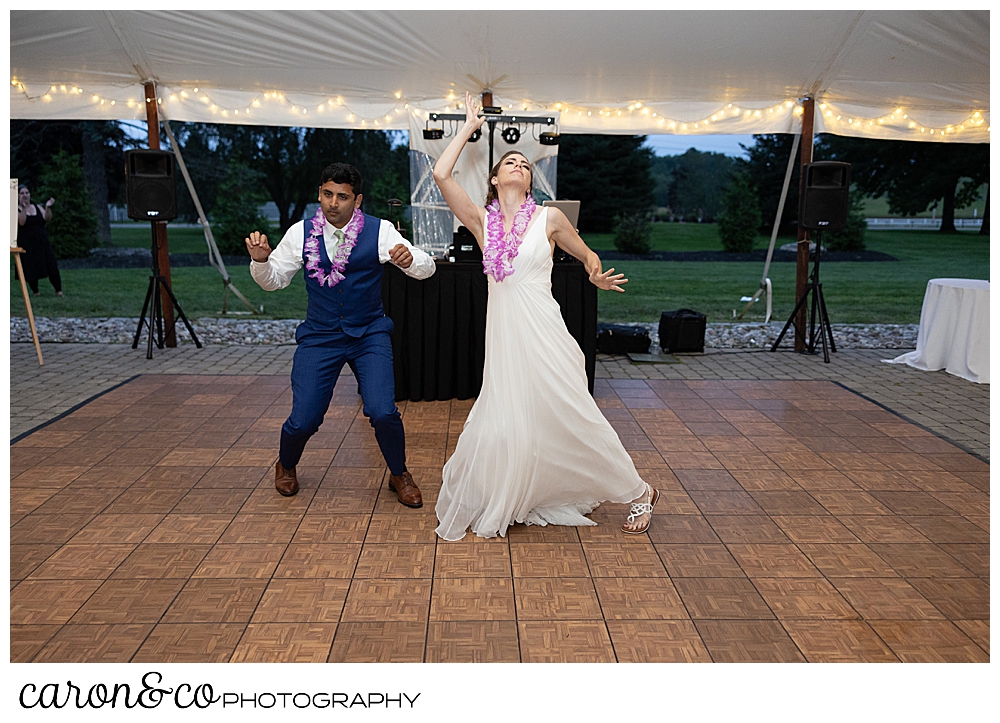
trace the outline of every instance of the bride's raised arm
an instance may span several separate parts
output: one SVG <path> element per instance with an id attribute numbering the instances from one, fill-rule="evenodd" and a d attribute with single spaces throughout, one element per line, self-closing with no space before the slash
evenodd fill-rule
<path id="1" fill-rule="evenodd" d="M 467 91 L 466 96 L 466 120 L 435 164 L 433 171 L 433 176 L 449 207 L 462 224 L 472 232 L 482 246 L 484 237 L 483 228 L 484 209 L 470 198 L 468 194 L 452 176 L 452 172 L 459 157 L 470 136 L 484 124 L 485 117 L 478 117 L 478 105 Z"/>

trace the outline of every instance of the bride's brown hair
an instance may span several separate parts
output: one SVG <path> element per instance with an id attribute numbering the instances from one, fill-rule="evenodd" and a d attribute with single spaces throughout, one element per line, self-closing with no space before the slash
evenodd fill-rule
<path id="1" fill-rule="evenodd" d="M 523 157 L 527 162 L 527 158 L 521 151 L 513 150 L 504 154 L 491 170 L 487 180 L 488 188 L 485 204 L 487 208 L 497 197 L 497 188 L 491 181 L 497 176 L 500 166 L 507 157 L 515 154 Z M 528 195 L 531 195 L 533 191 L 533 171 L 531 167 L 530 161 L 528 161 L 529 169 L 529 184 Z"/>

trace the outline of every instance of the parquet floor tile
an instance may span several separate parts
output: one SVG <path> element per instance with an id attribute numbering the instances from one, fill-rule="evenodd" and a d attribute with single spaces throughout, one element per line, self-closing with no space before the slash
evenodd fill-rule
<path id="1" fill-rule="evenodd" d="M 102 580 L 26 580 L 17 584 L 10 593 L 10 625 L 36 625 L 63 624 L 69 621 L 80 608 L 102 584 Z"/>
<path id="2" fill-rule="evenodd" d="M 589 576 L 587 561 L 581 543 L 523 543 L 510 541 L 510 550 L 513 573 L 514 577 L 580 577 Z"/>
<path id="3" fill-rule="evenodd" d="M 194 578 L 217 579 L 231 578 L 244 579 L 267 579 L 273 575 L 286 549 L 284 545 L 278 544 L 215 544 L 208 552 L 191 575 Z"/>
<path id="4" fill-rule="evenodd" d="M 29 575 L 27 579 L 107 579 L 132 552 L 136 546 L 132 544 L 86 544 L 76 545 L 68 544 L 61 547 L 40 565 Z"/>
<path id="5" fill-rule="evenodd" d="M 711 662 L 711 657 L 694 623 L 689 620 L 609 620 L 607 625 L 618 662 L 653 663 Z"/>
<path id="6" fill-rule="evenodd" d="M 495 663 L 510 662 L 520 662 L 517 623 L 512 620 L 466 621 L 432 621 L 428 624 L 425 662 L 466 663 L 489 662 Z"/>
<path id="7" fill-rule="evenodd" d="M 866 620 L 924 620 L 943 619 L 943 615 L 907 581 L 899 578 L 831 578 L 830 582 Z"/>
<path id="8" fill-rule="evenodd" d="M 335 623 L 251 623 L 247 627 L 229 661 L 236 663 L 324 663 L 329 656 L 335 632 L 337 627 Z"/>
<path id="9" fill-rule="evenodd" d="M 228 662 L 246 628 L 246 624 L 222 623 L 162 623 L 155 626 L 146 640 L 132 658 L 132 663 L 217 663 Z"/>
<path id="10" fill-rule="evenodd" d="M 289 544 L 274 574 L 275 578 L 352 578 L 363 546 L 355 544 L 324 544 L 313 543 L 309 544 Z"/>
<path id="11" fill-rule="evenodd" d="M 513 581 L 508 578 L 483 578 L 463 577 L 439 579 L 434 581 L 430 609 L 430 621 L 486 620 L 516 620 Z"/>
<path id="12" fill-rule="evenodd" d="M 738 578 L 683 578 L 673 581 L 684 604 L 693 618 L 735 619 L 739 618 L 760 619 L 773 619 L 774 613 L 749 580 Z"/>
<path id="13" fill-rule="evenodd" d="M 55 552 L 59 550 L 61 546 L 54 544 L 21 544 L 9 546 L 10 571 L 10 581 L 19 581 L 25 578 Z"/>
<path id="14" fill-rule="evenodd" d="M 932 662 L 936 663 L 957 662 L 989 662 L 989 656 L 954 624 L 948 621 L 887 621 L 872 621 L 871 626 L 899 658 L 902 662 Z"/>
<path id="15" fill-rule="evenodd" d="M 782 619 L 782 624 L 794 642 L 809 662 L 835 663 L 840 662 L 850 663 L 865 662 L 898 662 L 898 658 L 867 623 L 857 620 Z"/>
<path id="16" fill-rule="evenodd" d="M 566 577 L 543 578 L 538 577 L 527 577 L 514 579 L 514 594 L 518 620 L 561 620 L 604 619 L 593 579 L 587 577 L 572 578 Z"/>
<path id="17" fill-rule="evenodd" d="M 267 584 L 267 580 L 227 579 L 190 579 L 184 586 L 163 615 L 162 623 L 245 623 L 249 621 L 260 599 Z"/>
<path id="18" fill-rule="evenodd" d="M 827 580 L 820 578 L 758 578 L 753 580 L 754 585 L 769 607 L 780 620 L 791 619 L 858 619 L 858 614 L 844 598 Z"/>
<path id="19" fill-rule="evenodd" d="M 426 621 L 390 621 L 386 622 L 343 622 L 338 625 L 327 662 L 342 663 L 385 663 L 398 662 L 411 663 L 423 661 L 428 625 Z"/>
<path id="20" fill-rule="evenodd" d="M 341 620 L 349 622 L 373 622 L 377 621 L 398 622 L 427 621 L 429 612 L 431 588 L 431 581 L 427 579 L 356 579 L 352 581 Z"/>
<path id="21" fill-rule="evenodd" d="M 364 545 L 353 575 L 356 578 L 429 578 L 433 576 L 435 550 L 434 545 L 422 544 L 377 544 L 373 543 Z"/>
<path id="22" fill-rule="evenodd" d="M 105 581 L 86 601 L 72 617 L 70 621 L 74 624 L 107 624 L 152 623 L 158 622 L 184 586 L 186 581 L 177 579 L 152 579 L 130 580 L 117 579 Z"/>
<path id="23" fill-rule="evenodd" d="M 678 544 L 658 544 L 654 545 L 671 578 L 692 577 L 746 577 L 746 573 L 735 560 L 725 544 Z"/>
<path id="24" fill-rule="evenodd" d="M 635 578 L 594 578 L 594 583 L 603 616 L 607 620 L 639 620 L 688 619 L 689 615 L 672 582 L 665 577 Z"/>
<path id="25" fill-rule="evenodd" d="M 434 566 L 434 577 L 439 578 L 482 577 L 492 578 L 497 577 L 508 578 L 512 576 L 509 546 L 503 543 L 494 545 L 469 543 L 462 542 L 437 544 Z"/>
<path id="26" fill-rule="evenodd" d="M 594 527 L 511 525 L 503 537 L 442 541 L 434 533 L 442 464 L 452 454 L 474 400 L 398 403 L 408 432 L 408 464 L 425 498 L 422 509 L 406 509 L 387 487 L 387 470 L 353 383 L 338 385 L 321 431 L 312 438 L 297 469 L 301 491 L 290 498 L 273 490 L 278 435 L 292 404 L 288 378 L 144 374 L 17 441 L 11 448 L 10 653 L 12 662 L 198 663 L 213 662 L 795 662 L 989 661 L 989 465 L 834 383 L 801 381 L 597 379 L 595 398 L 636 464 L 638 473 L 661 492 L 648 535 L 626 536 L 619 531 L 629 505 L 605 503 L 590 514 Z"/>
<path id="27" fill-rule="evenodd" d="M 32 661 L 34 657 L 56 633 L 63 627 L 57 624 L 48 624 L 20 625 L 10 624 L 10 663 L 27 663 Z"/>
<path id="28" fill-rule="evenodd" d="M 859 543 L 800 543 L 797 548 L 825 575 L 833 577 L 893 577 L 899 574 L 869 546 Z"/>
<path id="29" fill-rule="evenodd" d="M 44 663 L 128 663 L 155 626 L 151 623 L 142 624 L 90 625 L 64 625 L 34 657 L 33 662 Z"/>
<path id="30" fill-rule="evenodd" d="M 269 582 L 253 614 L 250 622 L 259 623 L 271 622 L 280 623 L 336 623 L 340 618 L 350 585 L 350 580 L 328 579 L 276 579 Z"/>
<path id="31" fill-rule="evenodd" d="M 743 571 L 751 578 L 791 578 L 818 577 L 820 573 L 804 554 L 793 544 L 747 544 L 729 543 L 727 547 Z"/>
<path id="32" fill-rule="evenodd" d="M 744 663 L 751 662 L 804 662 L 805 658 L 781 624 L 772 620 L 716 620 L 696 619 L 694 623 L 714 662 Z"/>
<path id="33" fill-rule="evenodd" d="M 603 620 L 573 620 L 571 621 L 522 621 L 518 623 L 521 644 L 522 662 L 595 663 L 605 663 L 616 662 L 616 658 L 606 624 Z"/>

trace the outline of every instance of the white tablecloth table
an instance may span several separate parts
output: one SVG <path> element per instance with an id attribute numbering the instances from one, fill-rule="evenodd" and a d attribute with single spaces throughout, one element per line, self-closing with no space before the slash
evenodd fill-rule
<path id="1" fill-rule="evenodd" d="M 916 350 L 884 362 L 906 364 L 918 369 L 931 371 L 943 369 L 950 373 L 974 382 L 988 384 L 990 380 L 989 357 L 990 328 L 989 323 L 989 281 L 951 278 L 939 278 L 928 281 L 923 303 Z"/>

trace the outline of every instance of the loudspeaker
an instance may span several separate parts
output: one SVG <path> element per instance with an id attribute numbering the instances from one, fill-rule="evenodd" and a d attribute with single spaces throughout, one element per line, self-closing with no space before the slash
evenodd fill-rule
<path id="1" fill-rule="evenodd" d="M 799 204 L 799 226 L 806 229 L 827 230 L 835 230 L 845 227 L 849 206 L 850 164 L 841 162 L 823 161 L 802 165 L 802 171 Z"/>
<path id="2" fill-rule="evenodd" d="M 156 150 L 133 150 L 125 152 L 125 161 L 127 208 L 128 217 L 135 220 L 152 221 L 167 221 L 175 219 L 177 214 L 176 192 L 173 159 L 173 153 Z"/>
<path id="3" fill-rule="evenodd" d="M 669 353 L 704 353 L 704 348 L 707 320 L 705 315 L 691 309 L 678 309 L 678 310 L 662 312 L 658 330 L 659 344 L 663 351 Z"/>

